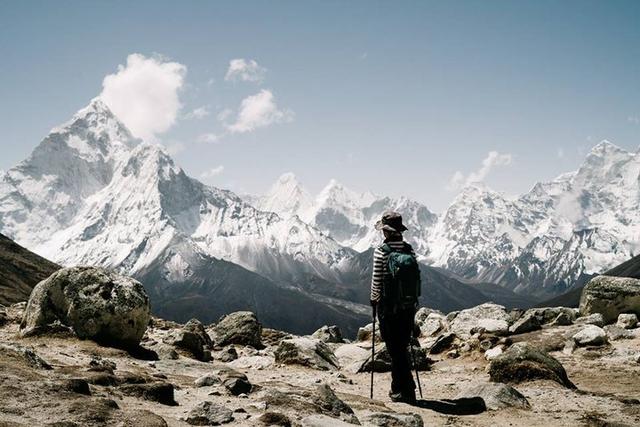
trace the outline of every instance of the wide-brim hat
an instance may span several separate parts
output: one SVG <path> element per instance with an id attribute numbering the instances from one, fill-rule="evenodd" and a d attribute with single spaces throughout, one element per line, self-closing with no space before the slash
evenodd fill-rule
<path id="1" fill-rule="evenodd" d="M 408 229 L 403 225 L 402 221 L 402 217 L 399 213 L 392 211 L 388 211 L 382 214 L 382 218 L 376 222 L 375 226 L 376 230 L 385 230 L 390 232 L 401 233 Z"/>

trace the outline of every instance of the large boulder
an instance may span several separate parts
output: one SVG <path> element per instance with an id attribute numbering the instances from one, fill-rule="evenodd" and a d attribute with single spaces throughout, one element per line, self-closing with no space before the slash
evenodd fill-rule
<path id="1" fill-rule="evenodd" d="M 541 325 L 540 322 L 535 314 L 530 312 L 527 312 L 509 327 L 509 332 L 512 334 L 520 334 L 529 332 L 541 329 Z"/>
<path id="2" fill-rule="evenodd" d="M 507 383 L 512 382 L 519 383 L 525 381 L 539 379 L 550 379 L 568 388 L 575 388 L 575 386 L 569 379 L 564 368 L 560 362 L 545 352 L 532 346 L 525 342 L 521 342 L 512 345 L 501 355 L 495 358 L 490 362 L 489 369 L 490 381 Z"/>
<path id="3" fill-rule="evenodd" d="M 595 313 L 602 313 L 606 324 L 615 322 L 621 313 L 634 313 L 640 316 L 640 280 L 631 278 L 604 276 L 597 276 L 589 281 L 589 283 L 583 289 L 580 301 L 580 312 L 583 316 Z"/>
<path id="4" fill-rule="evenodd" d="M 321 370 L 336 370 L 339 366 L 338 360 L 330 348 L 323 342 L 317 339 L 304 337 L 282 340 L 275 351 L 275 359 L 276 363 L 291 364 L 297 364 Z"/>
<path id="5" fill-rule="evenodd" d="M 525 312 L 524 316 L 532 315 L 536 317 L 540 325 L 552 323 L 561 315 L 561 323 L 571 324 L 577 318 L 577 309 L 566 307 L 540 307 L 538 308 L 533 308 L 529 309 Z"/>
<path id="6" fill-rule="evenodd" d="M 253 312 L 247 311 L 240 311 L 231 313 L 222 317 L 218 323 L 212 329 L 215 339 L 216 346 L 225 346 L 230 344 L 247 345 L 258 349 L 263 347 L 261 340 L 262 326 Z"/>
<path id="7" fill-rule="evenodd" d="M 604 326 L 606 322 L 605 321 L 604 316 L 600 313 L 594 313 L 589 315 L 580 317 L 576 319 L 575 324 L 582 325 L 594 325 L 600 327 Z"/>
<path id="8" fill-rule="evenodd" d="M 138 345 L 145 332 L 150 319 L 150 307 L 148 295 L 141 283 L 129 277 L 117 274 L 106 269 L 94 267 L 75 267 L 61 269 L 37 285 L 31 295 L 20 327 L 22 336 L 35 334 L 48 329 L 52 324 L 59 322 L 71 328 L 79 338 L 92 340 L 119 347 L 133 347 Z"/>
<path id="9" fill-rule="evenodd" d="M 191 425 L 199 425 L 204 426 L 225 424 L 234 420 L 232 411 L 225 407 L 214 403 L 210 401 L 204 401 L 199 403 L 190 411 L 185 419 L 186 422 Z"/>
<path id="10" fill-rule="evenodd" d="M 460 311 L 454 319 L 450 323 L 450 330 L 462 339 L 469 339 L 473 333 L 483 331 L 490 334 L 501 335 L 507 334 L 511 318 L 505 307 L 497 304 L 489 303 L 485 303 L 478 306 Z"/>
<path id="11" fill-rule="evenodd" d="M 383 344 L 378 348 L 377 348 L 372 361 L 371 358 L 371 354 L 369 353 L 367 358 L 363 361 L 357 372 L 371 372 L 372 368 L 376 372 L 391 372 L 391 357 L 385 344 Z M 416 369 L 420 371 L 429 371 L 434 361 L 429 358 L 427 349 L 416 346 L 411 346 L 409 358 L 411 369 Z"/>

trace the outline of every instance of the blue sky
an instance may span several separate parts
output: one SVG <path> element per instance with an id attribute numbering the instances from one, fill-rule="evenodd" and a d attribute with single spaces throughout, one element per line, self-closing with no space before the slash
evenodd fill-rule
<path id="1" fill-rule="evenodd" d="M 27 156 L 52 127 L 64 121 L 102 92 L 104 76 L 115 74 L 133 53 L 160 66 L 170 62 L 181 68 L 174 122 L 153 133 L 154 140 L 170 148 L 179 164 L 193 177 L 239 192 L 263 193 L 282 172 L 292 171 L 314 193 L 333 177 L 353 189 L 416 198 L 438 212 L 455 196 L 457 188 L 472 177 L 508 194 L 527 191 L 533 183 L 576 168 L 590 148 L 604 138 L 635 152 L 640 144 L 640 1 L 595 1 L 289 2 L 285 1 L 231 2 L 33 2 L 0 0 L 0 169 L 8 169 Z M 238 74 L 224 79 L 233 58 L 257 63 L 247 82 Z M 213 133 L 216 142 L 198 142 Z M 250 106 L 260 100 L 258 114 Z"/>

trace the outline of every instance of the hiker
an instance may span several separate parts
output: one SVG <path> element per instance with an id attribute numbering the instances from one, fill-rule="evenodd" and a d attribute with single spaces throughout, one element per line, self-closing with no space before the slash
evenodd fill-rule
<path id="1" fill-rule="evenodd" d="M 381 230 L 384 236 L 384 243 L 375 249 L 374 254 L 370 301 L 379 320 L 381 334 L 391 358 L 391 370 L 392 380 L 389 395 L 392 401 L 412 404 L 416 403 L 415 385 L 412 375 L 408 348 L 414 331 L 414 318 L 420 293 L 420 274 L 414 251 L 410 245 L 404 241 L 402 233 L 408 229 L 403 225 L 400 213 L 390 211 L 384 213 L 375 226 L 376 230 Z"/>

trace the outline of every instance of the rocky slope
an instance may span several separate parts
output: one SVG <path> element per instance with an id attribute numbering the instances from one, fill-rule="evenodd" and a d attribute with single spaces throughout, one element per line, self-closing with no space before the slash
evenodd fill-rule
<path id="1" fill-rule="evenodd" d="M 215 325 L 205 326 L 194 320 L 185 325 L 154 318 L 140 343 L 145 352 L 130 352 L 102 346 L 88 340 L 80 340 L 71 333 L 58 330 L 20 339 L 18 324 L 24 313 L 24 303 L 2 309 L 4 324 L 0 328 L 0 400 L 0 425 L 92 426 L 285 425 L 316 426 L 383 425 L 406 426 L 443 425 L 493 426 L 498 425 L 528 426 L 533 425 L 584 426 L 607 425 L 630 426 L 640 423 L 639 385 L 636 379 L 640 372 L 640 330 L 627 322 L 624 327 L 599 328 L 592 317 L 580 317 L 574 309 L 550 308 L 511 313 L 496 305 L 486 304 L 446 316 L 424 308 L 415 317 L 421 331 L 420 348 L 414 348 L 420 362 L 420 377 L 424 398 L 415 406 L 390 402 L 386 394 L 390 384 L 388 360 L 382 342 L 376 345 L 374 399 L 369 399 L 370 329 L 363 327 L 356 342 L 344 342 L 334 328 L 324 328 L 312 336 L 298 337 L 262 327 L 251 313 L 235 313 Z M 604 331 L 604 339 L 598 341 L 599 331 Z M 563 327 L 557 322 L 564 315 Z"/>
<path id="2" fill-rule="evenodd" d="M 57 264 L 51 262 L 31 252 L 17 244 L 5 236 L 0 233 L 0 305 L 7 305 L 27 300 L 34 286 L 40 281 L 48 277 L 55 271 L 60 268 Z"/>

